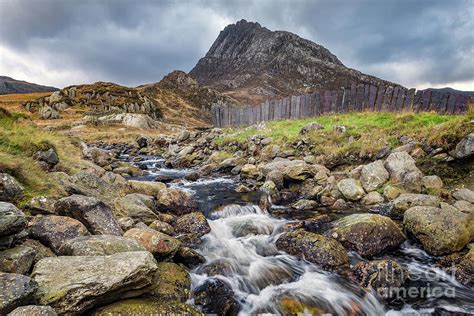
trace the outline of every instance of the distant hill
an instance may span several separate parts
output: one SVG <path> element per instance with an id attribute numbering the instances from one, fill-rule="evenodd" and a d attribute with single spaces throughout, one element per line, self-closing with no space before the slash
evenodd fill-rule
<path id="1" fill-rule="evenodd" d="M 21 94 L 25 93 L 44 92 L 52 92 L 60 89 L 54 87 L 44 86 L 24 81 L 16 80 L 10 77 L 4 76 L 0 76 L 0 94 Z"/>
<path id="2" fill-rule="evenodd" d="M 323 90 L 334 90 L 349 86 L 353 83 L 368 83 L 376 85 L 382 85 L 400 86 L 398 85 L 347 67 L 333 54 L 326 48 L 309 40 L 304 39 L 295 34 L 284 31 L 272 31 L 256 23 L 242 20 L 234 24 L 228 25 L 219 35 L 205 56 L 199 60 L 196 66 L 190 71 L 190 75 L 197 79 L 200 85 L 207 86 L 247 104 L 257 104 L 268 99 L 275 99 L 288 96 Z"/>
<path id="3" fill-rule="evenodd" d="M 454 93 L 463 95 L 467 96 L 472 97 L 474 98 L 474 91 L 466 91 L 458 90 L 448 87 L 444 87 L 446 88 L 433 88 L 423 89 L 425 90 L 436 91 L 446 93 Z"/>

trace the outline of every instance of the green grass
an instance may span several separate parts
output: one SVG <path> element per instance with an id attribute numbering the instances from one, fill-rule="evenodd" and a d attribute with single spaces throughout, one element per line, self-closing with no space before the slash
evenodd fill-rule
<path id="1" fill-rule="evenodd" d="M 17 113 L 10 113 L 0 108 L 0 172 L 5 172 L 10 174 L 16 178 L 25 188 L 25 193 L 20 205 L 36 195 L 56 195 L 60 190 L 59 185 L 53 181 L 51 176 L 45 171 L 40 166 L 33 158 L 33 154 L 37 151 L 51 148 L 55 148 L 60 158 L 59 171 L 73 172 L 84 163 L 81 158 L 81 152 L 79 148 L 73 144 L 70 138 L 37 128 L 31 121 L 25 119 L 24 115 Z"/>
<path id="2" fill-rule="evenodd" d="M 338 114 L 298 120 L 287 120 L 267 122 L 264 129 L 258 131 L 255 127 L 237 128 L 226 128 L 223 135 L 216 142 L 220 144 L 226 144 L 234 142 L 243 143 L 250 137 L 254 135 L 261 135 L 273 138 L 273 143 L 289 148 L 289 144 L 299 139 L 304 138 L 310 139 L 314 146 L 311 152 L 316 155 L 335 156 L 341 156 L 352 154 L 363 156 L 374 154 L 384 147 L 388 146 L 393 147 L 400 145 L 399 140 L 401 136 L 408 136 L 417 141 L 429 143 L 433 146 L 445 146 L 453 143 L 473 130 L 473 125 L 469 123 L 474 117 L 473 113 L 458 116 L 440 115 L 436 113 L 367 113 L 358 113 Z M 305 135 L 298 135 L 303 126 L 311 122 L 317 122 L 323 125 L 325 129 L 313 131 Z M 346 133 L 340 133 L 333 131 L 333 125 L 342 125 L 347 127 Z M 347 141 L 351 135 L 354 142 Z"/>

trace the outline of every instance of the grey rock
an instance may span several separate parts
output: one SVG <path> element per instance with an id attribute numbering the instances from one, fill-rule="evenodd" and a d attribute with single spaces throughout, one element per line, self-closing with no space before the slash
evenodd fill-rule
<path id="1" fill-rule="evenodd" d="M 394 183 L 399 184 L 408 191 L 413 192 L 420 192 L 422 183 L 422 174 L 420 170 L 416 167 L 415 161 L 408 153 L 404 152 L 398 152 L 392 153 L 386 158 L 385 167 L 388 171 L 390 175 L 390 180 Z"/>
<path id="2" fill-rule="evenodd" d="M 111 207 L 100 200 L 96 198 L 79 195 L 74 195 L 58 200 L 55 204 L 55 212 L 60 215 L 68 216 L 76 219 L 83 223 L 90 232 L 94 234 L 113 235 L 121 236 L 123 233 L 120 226 L 113 215 Z"/>
<path id="3" fill-rule="evenodd" d="M 19 232 L 26 227 L 27 222 L 25 214 L 12 204 L 5 202 L 0 202 L 0 237 L 2 237 L 15 234 Z"/>
<path id="4" fill-rule="evenodd" d="M 137 221 L 141 221 L 148 224 L 157 219 L 155 199 L 151 196 L 137 193 L 133 193 L 117 199 L 114 204 L 114 214 L 118 217 L 127 217 Z"/>
<path id="5" fill-rule="evenodd" d="M 90 235 L 87 228 L 79 221 L 69 217 L 51 215 L 47 215 L 34 219 L 30 224 L 29 232 L 32 237 L 38 240 L 42 243 L 48 246 L 56 253 L 57 253 L 64 242 L 70 239 L 73 239 L 77 237 Z"/>
<path id="6" fill-rule="evenodd" d="M 304 127 L 300 130 L 299 134 L 303 135 L 315 130 L 317 130 L 324 129 L 323 125 L 320 124 L 316 122 L 312 122 L 302 126 Z"/>
<path id="7" fill-rule="evenodd" d="M 8 174 L 4 173 L 0 173 L 0 201 L 14 202 L 21 198 L 23 195 L 24 188 L 16 179 Z"/>
<path id="8" fill-rule="evenodd" d="M 27 306 L 22 306 L 17 308 L 7 315 L 8 316 L 56 316 L 58 315 L 55 310 L 51 307 L 49 306 L 45 306 L 29 305 Z"/>
<path id="9" fill-rule="evenodd" d="M 32 248 L 24 245 L 20 245 L 13 248 L 6 250 L 0 252 L 0 272 L 11 273 L 24 274 L 28 274 L 33 263 L 35 258 L 35 250 Z"/>
<path id="10" fill-rule="evenodd" d="M 453 194 L 453 197 L 457 200 L 461 200 L 466 201 L 470 203 L 474 203 L 474 191 L 464 188 L 465 189 L 460 189 L 456 190 Z"/>
<path id="11" fill-rule="evenodd" d="M 361 185 L 360 181 L 351 178 L 347 178 L 342 180 L 337 183 L 337 187 L 339 191 L 340 191 L 345 198 L 351 201 L 357 201 L 361 199 L 362 199 L 365 194 L 365 192 Z"/>
<path id="12" fill-rule="evenodd" d="M 146 251 L 144 247 L 135 240 L 119 236 L 107 235 L 97 235 L 95 236 L 84 236 L 68 240 L 60 247 L 59 252 L 60 255 L 71 256 L 101 256 L 110 255 L 123 252 Z"/>
<path id="13" fill-rule="evenodd" d="M 403 217 L 405 211 L 414 206 L 429 206 L 438 207 L 441 201 L 438 197 L 430 195 L 423 194 L 403 193 L 393 201 L 393 208 L 390 213 L 390 217 L 399 219 Z"/>
<path id="14" fill-rule="evenodd" d="M 466 158 L 472 156 L 474 153 L 474 133 L 471 133 L 465 137 L 457 144 L 455 148 L 450 154 L 452 157 L 460 159 L 462 158 Z"/>
<path id="15" fill-rule="evenodd" d="M 0 291 L 0 315 L 6 315 L 17 307 L 28 304 L 33 302 L 35 298 L 35 292 L 37 291 L 38 285 L 36 282 L 29 277 L 20 274 L 6 273 L 0 273 L 0 282 L 1 286 Z"/>
<path id="16" fill-rule="evenodd" d="M 157 197 L 157 210 L 172 213 L 176 215 L 183 215 L 197 210 L 198 208 L 197 202 L 192 195 L 188 192 L 181 190 L 177 189 L 173 189 L 167 188 L 168 189 L 161 190 Z"/>
<path id="17" fill-rule="evenodd" d="M 202 213 L 198 212 L 194 212 L 182 216 L 177 219 L 175 225 L 175 229 L 177 233 L 187 234 L 192 233 L 197 235 L 202 236 L 210 232 L 211 229 L 205 217 Z"/>
<path id="18" fill-rule="evenodd" d="M 367 192 L 374 191 L 381 187 L 389 178 L 389 172 L 385 169 L 383 161 L 378 160 L 371 163 L 363 166 L 361 169 L 360 178 L 361 183 L 363 187 Z"/>
<path id="19" fill-rule="evenodd" d="M 139 296 L 150 291 L 153 287 L 153 278 L 149 277 L 157 271 L 157 262 L 149 252 L 135 252 L 129 253 L 125 252 L 107 256 L 80 256 L 47 258 L 39 261 L 33 270 L 32 277 L 38 284 L 38 300 L 40 304 L 52 306 L 59 314 L 79 314 L 97 305 L 105 304 L 120 299 Z"/>
<path id="20" fill-rule="evenodd" d="M 32 198 L 25 207 L 32 215 L 36 215 L 40 214 L 43 215 L 48 215 L 55 214 L 54 208 L 54 204 L 55 204 L 57 200 L 53 198 L 42 196 L 38 196 L 33 198 Z"/>

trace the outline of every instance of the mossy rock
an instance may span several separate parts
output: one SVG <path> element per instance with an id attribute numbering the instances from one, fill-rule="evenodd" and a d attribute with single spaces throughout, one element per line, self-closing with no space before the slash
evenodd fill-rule
<path id="1" fill-rule="evenodd" d="M 128 299 L 126 300 L 119 301 L 104 307 L 98 308 L 90 314 L 93 316 L 105 316 L 128 315 L 146 315 L 150 316 L 173 315 L 205 315 L 194 307 L 183 303 L 172 302 L 153 299 Z"/>
<path id="2" fill-rule="evenodd" d="M 159 262 L 158 267 L 156 281 L 156 287 L 151 294 L 152 296 L 167 302 L 172 301 L 181 302 L 185 302 L 189 299 L 190 293 L 191 281 L 188 272 L 180 266 L 171 262 Z"/>

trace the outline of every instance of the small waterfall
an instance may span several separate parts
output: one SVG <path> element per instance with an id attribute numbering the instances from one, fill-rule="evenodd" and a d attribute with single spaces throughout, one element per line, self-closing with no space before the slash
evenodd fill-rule
<path id="1" fill-rule="evenodd" d="M 334 275 L 306 262 L 299 260 L 292 256 L 280 253 L 276 248 L 275 242 L 281 232 L 281 227 L 289 221 L 274 218 L 270 216 L 255 205 L 229 205 L 218 211 L 212 213 L 209 222 L 212 231 L 203 237 L 203 242 L 200 249 L 201 254 L 206 257 L 207 261 L 205 265 L 194 270 L 192 274 L 193 285 L 197 286 L 203 283 L 208 276 L 206 268 L 217 265 L 221 267 L 218 271 L 222 273 L 219 277 L 230 283 L 235 293 L 242 304 L 241 315 L 250 315 L 260 313 L 287 314 L 286 306 L 300 305 L 303 310 L 329 312 L 335 315 L 344 315 L 352 311 L 356 313 L 374 315 L 384 314 L 384 307 L 370 293 L 364 297 L 357 295 L 358 291 L 344 284 Z"/>

